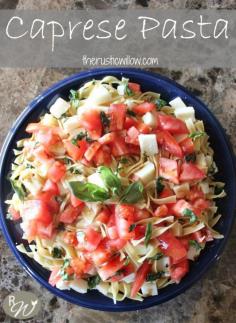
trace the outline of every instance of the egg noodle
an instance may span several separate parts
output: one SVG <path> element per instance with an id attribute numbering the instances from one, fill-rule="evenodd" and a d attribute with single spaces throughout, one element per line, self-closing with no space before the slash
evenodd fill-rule
<path id="1" fill-rule="evenodd" d="M 25 130 L 29 135 L 17 143 L 10 179 L 14 192 L 13 196 L 5 202 L 9 205 L 8 217 L 15 221 L 19 221 L 23 232 L 24 244 L 17 245 L 18 250 L 30 257 L 51 272 L 48 283 L 60 289 L 72 289 L 80 293 L 85 293 L 90 289 L 96 289 L 116 302 L 129 298 L 140 301 L 147 296 L 157 295 L 159 290 L 173 283 L 179 283 L 189 270 L 189 262 L 196 259 L 208 241 L 224 237 L 213 228 L 222 216 L 217 211 L 215 199 L 225 197 L 224 183 L 213 180 L 217 169 L 202 120 L 196 120 L 194 108 L 186 106 L 180 98 L 176 98 L 169 103 L 160 98 L 160 94 L 150 91 L 142 93 L 139 85 L 124 78 L 120 80 L 112 76 L 107 76 L 100 80 L 91 80 L 77 90 L 72 90 L 68 101 L 58 98 L 50 108 L 50 112 L 41 116 L 39 123 L 30 123 Z"/>

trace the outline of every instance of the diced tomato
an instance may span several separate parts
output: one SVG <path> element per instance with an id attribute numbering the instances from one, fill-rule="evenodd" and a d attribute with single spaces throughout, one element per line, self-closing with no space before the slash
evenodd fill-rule
<path id="1" fill-rule="evenodd" d="M 47 175 L 50 180 L 56 183 L 58 182 L 65 176 L 66 172 L 66 166 L 62 163 L 58 161 L 55 161 L 51 167 L 49 169 Z"/>
<path id="2" fill-rule="evenodd" d="M 135 93 L 137 93 L 141 92 L 141 87 L 138 83 L 128 82 L 128 85 L 129 89 Z"/>
<path id="3" fill-rule="evenodd" d="M 125 205 L 117 205 L 115 211 L 115 220 L 119 237 L 122 239 L 130 239 L 134 236 L 134 232 L 130 232 L 130 225 L 134 223 L 134 212 L 135 210 L 133 206 Z"/>
<path id="4" fill-rule="evenodd" d="M 140 155 L 140 147 L 135 145 L 129 144 L 127 146 L 128 151 L 128 155 Z"/>
<path id="5" fill-rule="evenodd" d="M 129 275 L 135 271 L 133 264 L 130 261 L 129 264 L 121 268 L 115 275 L 110 278 L 110 281 L 113 282 L 119 281 L 123 278 Z"/>
<path id="6" fill-rule="evenodd" d="M 182 244 L 170 231 L 166 231 L 166 232 L 159 236 L 158 239 L 160 242 L 161 243 L 160 248 L 165 255 L 171 257 L 173 262 L 173 264 L 175 264 L 179 262 L 187 256 L 187 252 L 185 248 Z"/>
<path id="7" fill-rule="evenodd" d="M 29 200 L 24 203 L 23 211 L 24 217 L 25 218 L 28 220 L 35 220 L 43 222 L 46 226 L 47 225 L 52 222 L 52 216 L 49 210 L 47 203 L 41 200 Z"/>
<path id="8" fill-rule="evenodd" d="M 53 195 L 55 195 L 55 196 L 60 194 L 58 186 L 56 183 L 49 179 L 47 179 L 43 187 L 43 191 L 45 192 L 49 192 Z"/>
<path id="9" fill-rule="evenodd" d="M 81 277 L 84 273 L 86 273 L 91 265 L 85 260 L 78 257 L 74 257 L 76 258 L 72 258 L 70 262 L 70 266 L 72 267 L 73 271 L 77 277 Z"/>
<path id="10" fill-rule="evenodd" d="M 64 142 L 64 145 L 68 154 L 72 159 L 76 161 L 81 159 L 83 157 L 86 150 L 88 146 L 88 143 L 84 140 L 78 140 L 76 145 L 74 144 L 69 140 L 68 140 Z"/>
<path id="11" fill-rule="evenodd" d="M 136 145 L 139 145 L 139 139 L 138 141 L 139 132 L 136 128 L 132 126 L 132 127 L 128 129 L 126 139 L 125 137 L 125 142 Z"/>
<path id="12" fill-rule="evenodd" d="M 119 238 L 116 226 L 111 226 L 107 228 L 107 233 L 109 238 L 111 239 L 115 239 Z"/>
<path id="13" fill-rule="evenodd" d="M 33 151 L 34 156 L 42 163 L 45 163 L 49 165 L 53 164 L 54 160 L 51 158 L 50 158 L 49 154 L 45 151 L 44 147 L 40 146 L 36 148 Z"/>
<path id="14" fill-rule="evenodd" d="M 160 145 L 171 154 L 182 159 L 183 155 L 181 148 L 175 138 L 167 131 L 160 131 L 158 132 L 157 133 L 157 140 L 159 145 Z"/>
<path id="15" fill-rule="evenodd" d="M 187 251 L 189 250 L 189 238 L 185 236 L 186 237 L 183 237 L 179 238 L 179 240 L 183 246 L 184 246 Z"/>
<path id="16" fill-rule="evenodd" d="M 138 121 L 132 117 L 128 116 L 126 116 L 124 125 L 124 129 L 128 130 L 129 128 L 133 126 L 136 127 L 138 123 Z"/>
<path id="17" fill-rule="evenodd" d="M 104 144 L 108 144 L 114 142 L 115 138 L 116 138 L 116 134 L 115 132 L 111 132 L 106 134 L 105 133 L 102 137 L 101 136 L 98 140 L 99 143 L 103 145 Z"/>
<path id="18" fill-rule="evenodd" d="M 40 193 L 36 196 L 36 199 L 41 201 L 45 202 L 50 212 L 53 214 L 57 213 L 59 210 L 60 205 L 59 204 L 56 200 L 54 195 L 49 191 L 44 191 Z"/>
<path id="19" fill-rule="evenodd" d="M 157 207 L 154 213 L 154 216 L 159 217 L 164 217 L 168 215 L 168 207 L 164 204 L 162 205 Z"/>
<path id="20" fill-rule="evenodd" d="M 36 141 L 37 141 L 41 144 L 47 149 L 50 149 L 50 145 L 51 146 L 56 144 L 61 140 L 59 136 L 53 132 L 52 128 L 50 128 L 43 130 L 39 130 L 36 134 Z"/>
<path id="21" fill-rule="evenodd" d="M 119 256 L 115 256 L 112 258 L 104 265 L 100 268 L 98 268 L 98 272 L 102 280 L 106 280 L 111 277 L 119 270 L 124 266 L 124 260 L 120 260 L 120 256 L 118 255 Z"/>
<path id="22" fill-rule="evenodd" d="M 63 236 L 63 240 L 64 240 L 66 244 L 74 246 L 77 246 L 78 245 L 78 241 L 76 235 L 76 233 L 75 232 L 71 232 L 68 231 L 64 232 Z"/>
<path id="23" fill-rule="evenodd" d="M 20 219 L 21 217 L 20 212 L 15 210 L 15 208 L 11 206 L 10 206 L 8 210 L 8 211 L 11 216 L 12 220 L 16 221 Z"/>
<path id="24" fill-rule="evenodd" d="M 96 250 L 91 253 L 91 258 L 95 265 L 97 266 L 101 265 L 109 260 L 113 253 L 113 251 L 107 245 L 107 239 L 103 239 L 100 243 L 96 249 Z"/>
<path id="25" fill-rule="evenodd" d="M 61 277 L 59 273 L 60 273 L 60 267 L 58 266 L 56 266 L 51 272 L 50 276 L 48 281 L 50 285 L 55 286 L 61 279 Z"/>
<path id="26" fill-rule="evenodd" d="M 182 182 L 197 180 L 201 180 L 206 177 L 205 173 L 195 165 L 192 163 L 190 163 L 184 162 L 181 167 L 181 169 L 179 179 Z"/>
<path id="27" fill-rule="evenodd" d="M 110 166 L 112 160 L 111 155 L 111 151 L 110 147 L 103 145 L 96 153 L 94 157 L 93 158 L 94 161 L 97 166 L 102 165 Z"/>
<path id="28" fill-rule="evenodd" d="M 188 194 L 188 200 L 193 201 L 194 201 L 199 198 L 204 198 L 205 196 L 204 194 L 200 188 L 197 188 L 197 186 L 193 186 L 195 187 L 191 187 L 191 189 L 189 193 Z"/>
<path id="29" fill-rule="evenodd" d="M 206 200 L 202 198 L 200 198 L 198 199 L 193 202 L 193 206 L 196 214 L 199 215 L 201 214 L 201 212 L 210 207 L 210 201 Z"/>
<path id="30" fill-rule="evenodd" d="M 120 250 L 126 245 L 127 241 L 126 239 L 122 239 L 119 238 L 117 239 L 108 240 L 107 242 L 107 246 L 112 252 L 116 252 Z"/>
<path id="31" fill-rule="evenodd" d="M 110 122 L 110 130 L 112 131 L 116 131 L 121 130 L 124 128 L 124 124 L 126 115 L 126 105 L 122 103 L 118 104 L 111 104 L 109 108 Z"/>
<path id="32" fill-rule="evenodd" d="M 158 127 L 159 129 L 168 131 L 172 134 L 183 134 L 188 133 L 188 130 L 185 124 L 182 120 L 178 119 L 173 116 L 164 114 L 158 113 L 158 118 L 157 116 L 158 122 Z"/>
<path id="33" fill-rule="evenodd" d="M 70 196 L 70 200 L 71 204 L 74 208 L 78 207 L 85 204 L 84 203 L 84 202 L 79 199 L 74 195 L 71 193 Z"/>
<path id="34" fill-rule="evenodd" d="M 81 204 L 81 205 L 77 207 L 73 207 L 72 205 L 68 205 L 65 209 L 60 215 L 59 221 L 64 223 L 69 224 L 73 223 L 81 213 L 83 209 L 84 205 L 85 204 Z"/>
<path id="35" fill-rule="evenodd" d="M 132 286 L 131 293 L 131 297 L 133 297 L 134 298 L 142 286 L 146 279 L 146 277 L 148 273 L 151 269 L 151 265 L 149 264 L 147 260 L 141 265 L 141 266 L 138 270 L 135 277 L 135 280 Z"/>
<path id="36" fill-rule="evenodd" d="M 183 199 L 178 200 L 175 204 L 172 204 L 170 210 L 169 208 L 170 213 L 174 214 L 175 216 L 179 217 L 183 216 L 183 213 L 185 209 L 188 209 L 193 210 L 193 209 L 192 205 Z"/>
<path id="37" fill-rule="evenodd" d="M 134 212 L 134 220 L 135 222 L 139 221 L 143 219 L 149 218 L 151 216 L 149 212 L 148 211 L 144 209 L 140 209 L 136 208 Z"/>
<path id="38" fill-rule="evenodd" d="M 168 187 L 164 187 L 163 191 L 159 194 L 160 199 L 161 198 L 164 198 L 174 195 L 173 191 Z"/>
<path id="39" fill-rule="evenodd" d="M 62 130 L 58 127 L 54 126 L 50 127 L 42 124 L 40 123 L 29 123 L 26 128 L 26 132 L 31 133 L 36 133 L 40 131 L 48 131 L 50 128 L 50 131 L 54 134 L 60 135 L 62 134 Z"/>
<path id="40" fill-rule="evenodd" d="M 37 223 L 37 236 L 38 236 L 43 239 L 51 239 L 53 235 L 54 231 L 54 226 L 52 222 L 48 225 L 47 226 L 43 223 L 39 221 Z"/>
<path id="41" fill-rule="evenodd" d="M 192 154 L 194 151 L 194 144 L 192 139 L 187 137 L 188 138 L 183 139 L 179 144 L 182 150 L 184 155 Z"/>
<path id="42" fill-rule="evenodd" d="M 83 127 L 84 129 L 88 131 L 89 135 L 92 139 L 96 140 L 101 137 L 102 131 L 102 125 L 100 116 L 100 112 L 94 109 L 89 109 L 81 115 L 79 123 L 79 126 Z"/>
<path id="43" fill-rule="evenodd" d="M 185 259 L 180 262 L 179 263 L 172 266 L 171 265 L 170 271 L 171 275 L 171 279 L 177 283 L 179 283 L 184 276 L 188 273 L 189 269 L 189 263 L 188 259 Z"/>
<path id="44" fill-rule="evenodd" d="M 116 137 L 115 141 L 112 144 L 112 154 L 115 158 L 116 157 L 122 156 L 128 154 L 129 151 L 128 150 L 127 146 L 125 142 L 125 139 L 122 137 Z"/>
<path id="45" fill-rule="evenodd" d="M 110 216 L 111 213 L 110 212 L 108 209 L 109 208 L 105 208 L 101 211 L 100 211 L 96 218 L 96 221 L 106 224 L 108 223 Z"/>
<path id="46" fill-rule="evenodd" d="M 212 233 L 213 232 L 209 230 L 211 229 L 205 228 L 204 231 L 206 234 L 206 240 L 207 242 L 215 240 L 214 239 Z"/>
<path id="47" fill-rule="evenodd" d="M 139 121 L 136 126 L 140 133 L 143 134 L 148 134 L 152 131 L 152 127 L 151 127 L 148 125 L 140 121 Z"/>
<path id="48" fill-rule="evenodd" d="M 148 112 L 155 110 L 156 108 L 155 104 L 150 102 L 145 102 L 141 103 L 133 107 L 132 109 L 135 113 L 139 115 L 143 115 Z"/>
<path id="49" fill-rule="evenodd" d="M 101 233 L 97 231 L 93 228 L 90 225 L 85 231 L 85 249 L 91 252 L 92 251 L 96 250 L 97 246 L 98 246 L 102 239 L 102 237 Z"/>
<path id="50" fill-rule="evenodd" d="M 144 237 L 145 236 L 146 226 L 144 225 L 137 225 L 134 230 L 134 239 L 137 240 L 138 240 Z"/>
<path id="51" fill-rule="evenodd" d="M 91 161 L 97 152 L 98 150 L 101 146 L 102 145 L 98 142 L 95 142 L 91 144 L 86 151 L 84 155 L 87 160 L 90 161 Z"/>
<path id="52" fill-rule="evenodd" d="M 177 161 L 165 158 L 160 158 L 159 161 L 159 172 L 160 176 L 171 181 L 172 182 L 176 184 L 179 184 L 179 180 L 178 178 L 179 174 Z"/>
<path id="53" fill-rule="evenodd" d="M 199 243 L 205 242 L 203 241 L 206 239 L 206 235 L 200 230 L 199 231 L 192 233 L 192 235 L 193 239 L 197 241 Z"/>

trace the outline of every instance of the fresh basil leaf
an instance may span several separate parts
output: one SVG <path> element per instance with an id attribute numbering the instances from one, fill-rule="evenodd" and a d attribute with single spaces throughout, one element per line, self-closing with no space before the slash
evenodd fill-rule
<path id="1" fill-rule="evenodd" d="M 129 232 L 131 232 L 135 229 L 136 225 L 134 222 L 133 224 L 131 224 L 129 228 Z"/>
<path id="2" fill-rule="evenodd" d="M 95 184 L 90 183 L 86 183 L 78 181 L 73 181 L 68 183 L 74 195 L 78 198 L 83 201 L 90 202 L 95 202 L 104 201 L 110 198 L 108 191 L 101 187 Z"/>
<path id="3" fill-rule="evenodd" d="M 185 210 L 184 208 L 183 215 L 189 217 L 189 220 L 190 224 L 191 224 L 197 221 L 197 217 L 193 211 L 187 208 Z"/>
<path id="4" fill-rule="evenodd" d="M 151 238 L 152 232 L 152 223 L 149 222 L 146 227 L 145 234 L 145 239 L 144 241 L 146 246 L 147 246 Z"/>
<path id="5" fill-rule="evenodd" d="M 89 289 L 93 289 L 93 288 L 100 283 L 101 279 L 99 275 L 97 275 L 95 276 L 90 277 L 86 280 L 88 281 L 88 285 Z"/>
<path id="6" fill-rule="evenodd" d="M 187 162 L 196 162 L 196 154 L 194 153 L 192 153 L 185 156 L 186 163 Z"/>
<path id="7" fill-rule="evenodd" d="M 105 166 L 102 166 L 98 168 L 98 171 L 101 175 L 101 177 L 103 181 L 104 182 L 106 187 L 112 191 L 113 193 L 118 194 L 120 193 L 121 186 L 121 182 L 119 178 L 114 174 L 110 168 Z"/>
<path id="8" fill-rule="evenodd" d="M 146 281 L 151 282 L 149 281 L 154 281 L 158 279 L 162 278 L 162 276 L 163 276 L 165 272 L 164 271 L 160 271 L 156 273 L 148 273 L 146 277 Z"/>
<path id="9" fill-rule="evenodd" d="M 127 115 L 131 116 L 136 117 L 136 114 L 133 110 L 127 109 L 127 113 L 126 111 Z"/>
<path id="10" fill-rule="evenodd" d="M 141 182 L 135 182 L 131 184 L 130 184 L 124 191 L 120 199 L 120 201 L 121 203 L 134 204 L 136 203 L 143 198 L 143 190 L 144 190 L 143 186 Z"/>
<path id="11" fill-rule="evenodd" d="M 197 250 L 198 250 L 202 249 L 201 245 L 195 240 L 189 240 L 189 245 L 192 246 Z"/>
<path id="12" fill-rule="evenodd" d="M 103 127 L 109 127 L 110 123 L 110 119 L 109 119 L 104 111 L 101 111 L 100 113 L 100 117 Z"/>
<path id="13" fill-rule="evenodd" d="M 24 187 L 23 184 L 16 180 L 14 180 L 10 179 L 10 181 L 12 188 L 17 195 L 20 200 L 24 200 L 25 196 L 26 196 L 26 192 Z"/>
<path id="14" fill-rule="evenodd" d="M 164 185 L 162 182 L 163 181 L 163 177 L 161 177 L 159 176 L 156 181 L 156 190 L 159 195 L 163 190 L 165 186 Z"/>
<path id="15" fill-rule="evenodd" d="M 160 252 L 158 253 L 154 256 L 148 259 L 153 260 L 158 260 L 162 258 L 163 257 L 163 253 Z"/>
<path id="16" fill-rule="evenodd" d="M 201 137 L 205 135 L 205 132 L 197 131 L 193 132 L 192 133 L 188 135 L 188 137 L 194 140 Z"/>
<path id="17" fill-rule="evenodd" d="M 155 103 L 159 109 L 160 108 L 161 108 L 167 105 L 167 102 L 165 100 L 161 99 L 157 99 L 156 98 Z"/>
<path id="18" fill-rule="evenodd" d="M 62 256 L 62 250 L 60 248 L 54 247 L 52 250 L 52 257 L 55 258 L 61 258 Z"/>
<path id="19" fill-rule="evenodd" d="M 74 90 L 70 90 L 70 94 L 69 97 L 72 108 L 73 106 L 76 110 L 78 108 L 80 103 L 79 92 Z"/>

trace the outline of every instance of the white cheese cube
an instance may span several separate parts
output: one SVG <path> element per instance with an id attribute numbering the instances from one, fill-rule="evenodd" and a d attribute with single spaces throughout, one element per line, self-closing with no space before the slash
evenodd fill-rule
<path id="1" fill-rule="evenodd" d="M 124 282 L 129 284 L 130 283 L 134 282 L 135 278 L 135 274 L 133 273 L 132 273 L 128 275 L 123 278 L 122 281 L 124 281 Z"/>
<path id="2" fill-rule="evenodd" d="M 56 287 L 61 290 L 69 290 L 70 288 L 70 286 L 65 282 L 67 281 L 63 281 L 61 278 L 56 284 Z"/>
<path id="3" fill-rule="evenodd" d="M 147 113 L 143 115 L 142 119 L 145 124 L 149 126 L 154 127 L 156 126 L 156 119 L 154 115 L 150 112 L 147 112 Z"/>
<path id="4" fill-rule="evenodd" d="M 175 109 L 174 113 L 177 118 L 182 120 L 185 121 L 187 119 L 192 119 L 190 120 L 195 121 L 195 112 L 194 108 L 189 106 L 190 107 L 181 107 L 177 109 Z"/>
<path id="5" fill-rule="evenodd" d="M 60 118 L 70 107 L 70 103 L 69 103 L 61 98 L 59 97 L 51 107 L 50 109 L 50 113 L 57 118 Z"/>
<path id="6" fill-rule="evenodd" d="M 146 282 L 142 285 L 141 290 L 143 295 L 146 296 L 153 296 L 158 295 L 158 292 L 156 282 Z"/>
<path id="7" fill-rule="evenodd" d="M 153 163 L 149 162 L 147 162 L 142 169 L 141 169 L 134 173 L 134 177 L 140 180 L 141 180 L 144 185 L 146 184 L 155 178 L 155 167 Z"/>
<path id="8" fill-rule="evenodd" d="M 184 108 L 187 106 L 185 104 L 180 97 L 176 97 L 176 98 L 172 100 L 169 102 L 170 106 L 171 106 L 175 109 Z"/>
<path id="9" fill-rule="evenodd" d="M 69 133 L 75 129 L 78 129 L 79 127 L 79 125 L 80 117 L 76 115 L 75 115 L 71 117 L 70 117 L 65 121 L 63 125 L 65 130 L 65 131 Z"/>
<path id="10" fill-rule="evenodd" d="M 71 281 L 69 286 L 74 290 L 80 293 L 86 293 L 88 288 L 88 284 L 87 281 L 86 281 L 82 279 L 79 279 Z"/>
<path id="11" fill-rule="evenodd" d="M 111 93 L 109 91 L 104 85 L 100 84 L 100 85 L 95 86 L 91 92 L 87 100 L 89 103 L 93 103 L 97 105 L 98 105 L 110 102 L 112 99 Z"/>
<path id="12" fill-rule="evenodd" d="M 93 173 L 92 175 L 88 176 L 87 180 L 88 180 L 89 183 L 92 183 L 97 185 L 103 188 L 107 188 L 106 187 L 103 180 L 102 179 L 100 174 L 98 173 Z"/>
<path id="13" fill-rule="evenodd" d="M 156 136 L 155 134 L 142 134 L 138 136 L 141 152 L 142 154 L 146 154 L 146 155 L 150 156 L 154 155 L 158 153 L 158 148 Z"/>

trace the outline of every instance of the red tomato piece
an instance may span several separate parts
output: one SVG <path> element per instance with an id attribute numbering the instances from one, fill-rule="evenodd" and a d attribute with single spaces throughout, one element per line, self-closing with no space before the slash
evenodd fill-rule
<path id="1" fill-rule="evenodd" d="M 138 240 L 144 237 L 145 236 L 146 226 L 144 225 L 137 225 L 134 230 L 134 239 L 137 240 Z"/>
<path id="2" fill-rule="evenodd" d="M 137 93 L 141 92 L 141 88 L 140 84 L 131 82 L 128 82 L 128 86 L 131 91 Z"/>
<path id="3" fill-rule="evenodd" d="M 78 241 L 76 235 L 76 233 L 75 232 L 71 232 L 67 231 L 63 233 L 63 240 L 64 240 L 66 244 L 74 246 L 77 246 L 78 245 Z"/>
<path id="4" fill-rule="evenodd" d="M 91 161 L 97 152 L 98 150 L 101 146 L 102 145 L 98 142 L 93 142 L 88 148 L 85 153 L 84 155 L 87 160 L 90 161 Z"/>
<path id="5" fill-rule="evenodd" d="M 129 128 L 133 126 L 136 127 L 138 123 L 138 121 L 132 117 L 128 116 L 126 116 L 124 124 L 124 129 L 128 130 Z"/>
<path id="6" fill-rule="evenodd" d="M 71 205 L 75 208 L 80 206 L 83 205 L 84 207 L 84 202 L 79 199 L 74 195 L 71 193 L 70 198 Z"/>
<path id="7" fill-rule="evenodd" d="M 52 222 L 52 216 L 50 212 L 49 208 L 46 202 L 42 200 L 29 200 L 24 203 L 23 213 L 25 218 L 27 218 L 27 220 L 36 220 L 42 222 L 46 225 L 47 225 Z"/>
<path id="8" fill-rule="evenodd" d="M 158 132 L 157 133 L 157 140 L 159 145 L 160 145 L 171 154 L 177 157 L 182 158 L 183 156 L 183 154 L 180 146 L 174 137 L 167 131 L 160 131 Z"/>
<path id="9" fill-rule="evenodd" d="M 98 140 L 98 142 L 102 144 L 102 145 L 104 144 L 108 144 L 114 142 L 114 141 L 116 137 L 116 133 L 115 132 L 112 132 L 105 134 L 101 137 Z"/>
<path id="10" fill-rule="evenodd" d="M 205 241 L 206 237 L 206 236 L 200 229 L 199 231 L 192 233 L 193 240 L 195 240 L 199 243 L 201 243 Z"/>
<path id="11" fill-rule="evenodd" d="M 91 268 L 91 264 L 86 260 L 82 259 L 78 257 L 74 257 L 76 258 L 72 258 L 70 262 L 70 266 L 72 267 L 73 271 L 77 277 L 80 277 L 85 273 Z"/>
<path id="12" fill-rule="evenodd" d="M 101 233 L 97 231 L 93 228 L 90 225 L 85 231 L 85 249 L 91 252 L 92 251 L 96 250 L 97 246 L 98 246 L 102 239 L 102 237 Z"/>
<path id="13" fill-rule="evenodd" d="M 118 103 L 120 104 L 111 104 L 109 108 L 110 122 L 110 130 L 113 131 L 118 131 L 123 129 L 126 115 L 126 105 L 122 103 Z"/>
<path id="14" fill-rule="evenodd" d="M 100 165 L 104 165 L 108 166 L 110 165 L 112 160 L 111 155 L 111 151 L 109 147 L 104 145 L 96 152 L 96 153 L 93 159 L 95 163 L 98 167 Z"/>
<path id="15" fill-rule="evenodd" d="M 159 172 L 160 176 L 171 181 L 172 182 L 176 184 L 179 184 L 179 181 L 178 177 L 179 177 L 178 165 L 176 160 L 173 160 L 165 158 L 160 158 L 159 161 Z"/>
<path id="16" fill-rule="evenodd" d="M 115 158 L 116 157 L 122 156 L 128 154 L 129 151 L 127 146 L 123 137 L 116 137 L 115 141 L 111 144 L 112 148 L 112 154 Z"/>
<path id="17" fill-rule="evenodd" d="M 136 222 L 141 220 L 144 219 L 151 217 L 150 213 L 146 210 L 144 209 L 138 209 L 136 208 L 134 212 L 134 221 Z"/>
<path id="18" fill-rule="evenodd" d="M 49 169 L 47 175 L 50 180 L 56 183 L 58 182 L 65 176 L 66 172 L 66 166 L 62 163 L 58 161 L 55 161 L 51 167 Z"/>
<path id="19" fill-rule="evenodd" d="M 206 200 L 202 198 L 200 198 L 196 200 L 193 203 L 193 207 L 195 211 L 196 214 L 199 215 L 206 209 L 208 209 L 210 206 L 210 201 Z"/>
<path id="20" fill-rule="evenodd" d="M 49 279 L 48 281 L 50 285 L 55 286 L 57 283 L 58 282 L 61 280 L 60 272 L 60 268 L 61 267 L 57 266 L 51 271 L 50 277 L 49 275 Z"/>
<path id="21" fill-rule="evenodd" d="M 65 140 L 64 145 L 66 150 L 68 154 L 72 159 L 76 161 L 82 159 L 86 150 L 88 146 L 88 143 L 84 140 L 79 140 L 77 141 L 77 145 L 73 144 L 70 140 L 66 141 Z"/>
<path id="22" fill-rule="evenodd" d="M 154 103 L 148 102 L 144 102 L 142 103 L 141 103 L 133 107 L 132 109 L 135 113 L 139 115 L 143 115 L 148 112 L 152 111 L 156 109 L 156 105 Z"/>
<path id="23" fill-rule="evenodd" d="M 49 192 L 53 195 L 55 195 L 55 196 L 60 194 L 58 186 L 56 183 L 49 179 L 47 179 L 43 187 L 43 191 L 45 192 Z"/>
<path id="24" fill-rule="evenodd" d="M 140 133 L 144 134 L 148 134 L 152 131 L 152 127 L 151 127 L 144 123 L 140 121 L 139 121 L 136 126 Z"/>
<path id="25" fill-rule="evenodd" d="M 179 179 L 182 182 L 184 182 L 196 180 L 201 180 L 205 178 L 206 176 L 204 172 L 195 165 L 192 163 L 190 163 L 184 162 L 181 167 L 181 169 Z"/>
<path id="26" fill-rule="evenodd" d="M 119 281 L 130 274 L 134 272 L 134 267 L 132 263 L 130 263 L 126 266 L 122 267 L 120 271 L 110 278 L 110 281 L 113 282 Z"/>
<path id="27" fill-rule="evenodd" d="M 115 211 L 115 220 L 119 237 L 122 239 L 130 239 L 134 236 L 134 232 L 130 232 L 130 225 L 134 223 L 134 212 L 135 210 L 133 206 L 125 205 L 117 205 Z"/>
<path id="28" fill-rule="evenodd" d="M 194 153 L 194 144 L 192 139 L 187 137 L 187 138 L 184 139 L 180 142 L 179 143 L 180 146 L 184 155 L 186 155 Z"/>
<path id="29" fill-rule="evenodd" d="M 140 155 L 140 147 L 135 145 L 130 144 L 129 143 L 127 147 L 128 151 L 128 155 Z"/>
<path id="30" fill-rule="evenodd" d="M 144 261 L 144 262 L 138 270 L 135 277 L 135 280 L 132 286 L 131 293 L 131 297 L 133 297 L 134 298 L 142 286 L 146 279 L 146 277 L 151 268 L 151 265 L 147 262 L 149 261 Z"/>
<path id="31" fill-rule="evenodd" d="M 80 120 L 79 125 L 88 131 L 89 135 L 92 139 L 96 140 L 101 137 L 102 131 L 102 125 L 100 116 L 100 112 L 94 109 L 88 109 L 87 111 L 82 114 Z"/>
<path id="32" fill-rule="evenodd" d="M 168 131 L 172 134 L 187 134 L 188 132 L 188 130 L 185 124 L 182 120 L 178 119 L 173 116 L 164 114 L 158 113 L 157 120 L 158 118 L 158 127 L 159 129 Z"/>
<path id="33" fill-rule="evenodd" d="M 50 147 L 50 146 L 54 145 L 60 141 L 61 140 L 59 136 L 53 132 L 54 131 L 50 128 L 43 130 L 38 130 L 40 131 L 36 132 L 36 140 L 46 148 L 49 149 Z"/>
<path id="34" fill-rule="evenodd" d="M 181 199 L 176 202 L 176 203 L 171 206 L 169 211 L 176 216 L 179 217 L 183 216 L 183 213 L 185 209 L 188 209 L 193 210 L 193 209 L 192 205 L 183 199 Z"/>
<path id="35" fill-rule="evenodd" d="M 8 211 L 11 216 L 12 220 L 16 221 L 20 219 L 21 217 L 20 212 L 15 210 L 15 208 L 11 206 L 10 206 L 8 210 Z"/>
<path id="36" fill-rule="evenodd" d="M 159 217 L 164 217 L 168 215 L 168 207 L 164 204 L 162 205 L 157 207 L 154 213 L 154 216 Z"/>
<path id="37" fill-rule="evenodd" d="M 117 238 L 119 239 L 114 239 L 107 241 L 107 246 L 112 252 L 116 252 L 120 250 L 126 245 L 127 241 L 128 240 Z"/>
<path id="38" fill-rule="evenodd" d="M 112 257 L 105 265 L 104 265 L 100 268 L 98 268 L 98 272 L 102 280 L 106 280 L 111 277 L 119 270 L 124 266 L 124 260 L 120 260 L 120 255 Z"/>
<path id="39" fill-rule="evenodd" d="M 84 204 L 79 205 L 81 206 L 75 207 L 68 205 L 65 209 L 60 215 L 60 222 L 67 223 L 65 224 L 70 224 L 74 222 L 81 213 L 83 209 L 84 205 Z"/>
<path id="40" fill-rule="evenodd" d="M 163 191 L 159 194 L 160 199 L 161 198 L 164 198 L 174 195 L 173 191 L 168 187 L 164 187 Z"/>
<path id="41" fill-rule="evenodd" d="M 205 196 L 201 189 L 195 186 L 193 187 L 191 187 L 191 189 L 189 193 L 188 194 L 188 200 L 193 201 L 194 201 L 199 198 L 203 198 L 203 200 Z"/>
<path id="42" fill-rule="evenodd" d="M 54 226 L 52 222 L 48 225 L 47 226 L 43 223 L 39 221 L 38 223 L 37 221 L 37 234 L 40 238 L 45 239 L 51 239 L 53 235 L 54 231 Z"/>
<path id="43" fill-rule="evenodd" d="M 160 248 L 165 255 L 171 257 L 173 262 L 173 264 L 175 264 L 179 262 L 183 259 L 187 257 L 187 252 L 185 248 L 182 244 L 170 231 L 166 231 L 166 232 L 159 236 L 158 239 L 160 242 L 161 243 Z"/>
<path id="44" fill-rule="evenodd" d="M 111 213 L 110 212 L 108 209 L 109 208 L 105 208 L 101 211 L 100 211 L 96 218 L 96 221 L 106 224 L 108 223 Z"/>
<path id="45" fill-rule="evenodd" d="M 188 273 L 189 269 L 189 263 L 188 259 L 185 259 L 175 265 L 171 266 L 170 271 L 171 275 L 171 279 L 177 283 L 179 283 L 184 276 Z"/>
<path id="46" fill-rule="evenodd" d="M 112 239 L 117 239 L 119 238 L 116 226 L 111 226 L 107 228 L 107 233 L 109 238 Z"/>
<path id="47" fill-rule="evenodd" d="M 127 135 L 125 139 L 125 142 L 136 145 L 139 145 L 139 139 L 138 141 L 139 132 L 136 128 L 132 126 L 127 132 Z"/>

